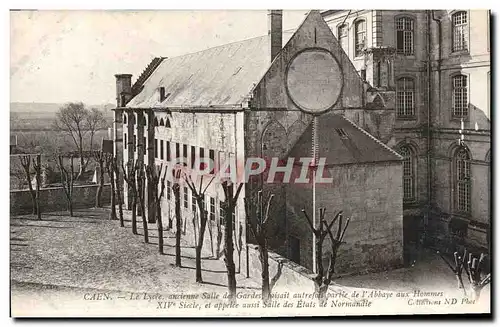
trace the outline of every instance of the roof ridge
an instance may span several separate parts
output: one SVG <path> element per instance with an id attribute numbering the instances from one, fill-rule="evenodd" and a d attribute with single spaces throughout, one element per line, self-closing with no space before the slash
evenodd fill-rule
<path id="1" fill-rule="evenodd" d="M 385 144 L 359 126 L 343 115 L 338 115 L 340 116 L 348 122 L 354 127 L 359 130 L 366 135 L 372 139 L 377 143 L 383 147 L 388 150 L 393 154 L 397 156 L 401 161 L 403 158 L 401 155 L 391 148 L 389 147 Z"/>

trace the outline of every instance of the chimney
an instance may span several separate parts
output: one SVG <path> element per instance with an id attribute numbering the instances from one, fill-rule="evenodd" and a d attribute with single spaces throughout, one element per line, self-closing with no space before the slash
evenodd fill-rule
<path id="1" fill-rule="evenodd" d="M 124 107 L 129 100 L 130 100 L 132 95 L 131 88 L 132 82 L 131 84 L 132 75 L 130 74 L 117 74 L 115 75 L 116 81 L 116 93 L 117 107 Z"/>
<path id="2" fill-rule="evenodd" d="M 282 47 L 282 31 L 283 33 L 282 24 L 282 10 L 268 10 L 268 29 L 269 41 L 270 61 L 272 62 L 275 58 L 277 54 L 281 51 Z"/>

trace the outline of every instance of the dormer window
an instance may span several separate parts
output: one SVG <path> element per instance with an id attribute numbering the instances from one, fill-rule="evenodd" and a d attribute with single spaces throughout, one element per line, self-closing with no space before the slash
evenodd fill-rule
<path id="1" fill-rule="evenodd" d="M 165 88 L 163 87 L 159 87 L 159 102 L 163 102 L 166 98 L 165 93 Z"/>

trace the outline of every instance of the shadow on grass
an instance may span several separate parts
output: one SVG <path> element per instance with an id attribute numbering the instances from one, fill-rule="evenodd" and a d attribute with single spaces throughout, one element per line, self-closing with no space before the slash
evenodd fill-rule
<path id="1" fill-rule="evenodd" d="M 202 271 L 206 272 L 217 273 L 226 273 L 228 272 L 224 270 L 222 271 L 218 271 L 214 270 L 204 269 L 202 267 Z M 196 268 L 194 267 L 187 266 L 183 266 L 183 268 L 191 269 L 192 270 L 196 270 Z"/>

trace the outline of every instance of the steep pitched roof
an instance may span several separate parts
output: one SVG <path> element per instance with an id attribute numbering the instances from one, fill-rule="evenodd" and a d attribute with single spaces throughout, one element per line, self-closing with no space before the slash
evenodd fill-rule
<path id="1" fill-rule="evenodd" d="M 126 106 L 133 108 L 191 107 L 228 107 L 241 105 L 250 94 L 255 85 L 260 81 L 270 65 L 270 56 L 268 46 L 268 35 L 263 36 L 232 43 L 189 54 L 171 58 L 165 58 L 143 84 L 143 89 Z M 164 87 L 166 99 L 160 103 L 158 87 Z M 291 31 L 286 31 L 283 36 L 284 45 L 292 35 Z"/>
<path id="2" fill-rule="evenodd" d="M 328 113 L 318 117 L 317 129 L 318 141 L 318 158 L 326 158 L 326 166 L 359 163 L 397 161 L 403 160 L 401 156 L 371 135 L 343 116 L 338 114 Z M 312 152 L 313 123 L 311 123 L 288 154 L 292 158 L 310 157 Z"/>

